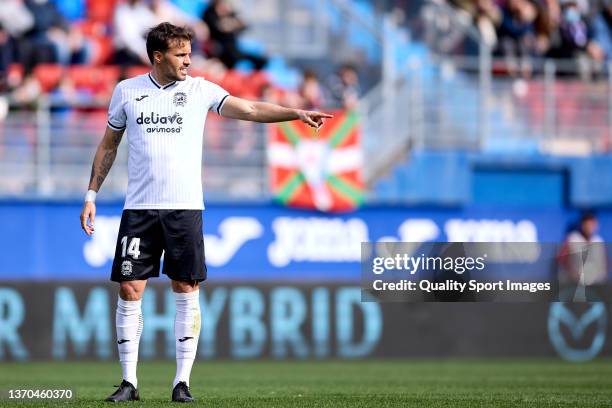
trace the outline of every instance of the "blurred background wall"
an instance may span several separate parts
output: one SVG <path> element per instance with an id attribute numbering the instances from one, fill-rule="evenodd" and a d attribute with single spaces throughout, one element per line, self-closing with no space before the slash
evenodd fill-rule
<path id="1" fill-rule="evenodd" d="M 586 359 L 609 351 L 607 309 L 593 304 L 596 318 L 580 340 L 552 329 L 560 313 L 550 305 L 381 305 L 359 301 L 360 243 L 364 241 L 563 242 L 585 210 L 597 214 L 599 238 L 606 240 L 612 230 L 612 133 L 612 9 L 607 1 L 530 0 L 430 1 L 302 0 L 231 1 L 4 1 L 0 13 L 0 241 L 5 255 L 0 265 L 0 356 L 5 359 L 91 357 L 108 358 L 113 354 L 111 320 L 107 321 L 115 296 L 108 280 L 127 180 L 127 152 L 125 141 L 100 193 L 95 236 L 84 237 L 77 221 L 96 146 L 105 131 L 107 102 L 117 80 L 148 72 L 142 38 L 149 27 L 163 20 L 190 26 L 196 32 L 190 75 L 205 77 L 241 97 L 265 100 L 297 108 L 329 110 L 342 118 L 318 138 L 303 130 L 231 121 L 210 115 L 204 137 L 203 181 L 207 207 L 204 224 L 209 283 L 203 300 L 206 311 L 203 336 L 220 336 L 219 349 L 206 339 L 200 353 L 207 357 L 341 357 L 446 355 L 561 355 L 570 359 Z M 151 317 L 150 356 L 163 356 L 169 319 Z M 160 285 L 151 290 L 151 313 L 173 313 Z M 231 32 L 224 32 L 218 22 L 229 16 L 241 23 Z M 240 353 L 242 346 L 256 351 Z"/>

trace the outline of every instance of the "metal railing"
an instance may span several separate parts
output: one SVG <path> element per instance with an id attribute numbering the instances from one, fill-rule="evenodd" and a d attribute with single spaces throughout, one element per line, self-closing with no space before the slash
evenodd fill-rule
<path id="1" fill-rule="evenodd" d="M 389 167 L 409 154 L 411 149 L 460 149 L 474 151 L 512 152 L 560 155 L 584 155 L 610 152 L 612 145 L 612 77 L 610 68 L 598 73 L 598 77 L 588 80 L 563 77 L 568 68 L 550 61 L 534 64 L 533 79 L 525 80 L 506 76 L 493 77 L 492 72 L 498 61 L 487 59 L 483 75 L 481 58 L 428 57 L 412 59 L 385 82 L 380 83 L 361 100 L 360 112 L 365 158 L 365 180 L 371 183 Z M 80 197 L 87 186 L 93 155 L 106 126 L 106 111 L 58 110 L 47 104 L 43 97 L 35 111 L 12 111 L 0 125 L 0 196 L 52 198 L 56 199 Z M 206 197 L 220 199 L 261 199 L 269 196 L 266 157 L 266 125 L 218 119 L 212 114 L 207 122 L 203 148 L 204 156 L 203 174 Z M 101 198 L 119 198 L 124 196 L 127 183 L 127 155 L 125 140 L 120 147 L 117 159 L 102 189 Z"/>
<path id="2" fill-rule="evenodd" d="M 612 136 L 610 129 L 612 122 L 612 66 L 598 72 L 596 77 L 586 80 L 578 78 L 576 71 L 569 71 L 569 66 L 557 61 L 539 61 L 534 64 L 531 78 L 515 78 L 507 75 L 493 76 L 496 68 L 503 69 L 505 61 L 490 58 L 452 57 L 433 57 L 412 61 L 408 66 L 405 83 L 410 87 L 411 103 L 406 104 L 406 115 L 411 118 L 409 126 L 410 144 L 413 148 L 447 149 L 462 149 L 476 151 L 531 151 L 546 154 L 587 154 L 611 152 L 612 146 Z"/>
<path id="3" fill-rule="evenodd" d="M 422 109 L 418 126 L 426 136 L 420 146 L 428 148 L 457 148 L 473 150 L 513 151 L 581 155 L 610 152 L 612 144 L 612 66 L 579 58 L 572 60 L 552 60 L 527 58 L 517 61 L 510 58 L 494 58 L 491 47 L 484 42 L 470 17 L 443 2 L 429 0 L 421 10 L 422 30 L 419 35 L 432 53 L 417 64 L 419 69 L 411 69 L 409 75 L 422 94 Z M 519 62 L 528 67 L 529 75 L 518 75 L 513 68 Z"/>
<path id="4" fill-rule="evenodd" d="M 93 158 L 96 148 L 104 133 L 106 125 L 106 112 L 102 110 L 90 112 L 75 110 L 60 112 L 54 110 L 42 97 L 36 111 L 12 111 L 0 125 L 0 196 L 25 198 L 66 199 L 80 197 L 87 188 Z M 230 200 L 249 199 L 259 199 L 268 195 L 268 184 L 265 149 L 266 143 L 266 126 L 259 124 L 218 119 L 211 114 L 207 121 L 203 146 L 203 176 L 205 197 Z M 100 192 L 100 199 L 120 199 L 124 197 L 127 186 L 127 140 L 122 140 L 115 162 Z M 123 139 L 129 138 L 127 133 Z"/>
<path id="5" fill-rule="evenodd" d="M 381 81 L 363 96 L 359 107 L 365 162 L 365 180 L 371 184 L 392 165 L 409 154 L 411 149 L 458 149 L 478 151 L 567 155 L 584 155 L 610 152 L 612 148 L 612 66 L 590 66 L 589 76 L 584 76 L 584 68 L 574 62 L 532 60 L 532 78 L 523 79 L 497 73 L 504 70 L 505 61 L 493 58 L 489 48 L 481 43 L 476 55 L 470 57 L 431 52 L 422 53 L 398 62 L 396 55 L 399 48 L 413 45 L 396 42 L 397 30 L 390 19 L 384 19 L 377 37 L 381 45 Z M 106 125 L 106 111 L 86 112 L 79 109 L 65 112 L 56 111 L 44 97 L 35 111 L 12 111 L 0 125 L 0 196 L 67 198 L 81 196 L 88 182 L 93 155 Z M 266 126 L 243 122 L 219 120 L 210 115 L 205 133 L 203 174 L 206 198 L 223 199 L 264 198 L 269 196 L 266 157 Z M 101 198 L 124 197 L 127 181 L 127 153 L 122 142 L 116 162 L 102 189 Z M 334 0 L 340 9 L 344 1 Z"/>

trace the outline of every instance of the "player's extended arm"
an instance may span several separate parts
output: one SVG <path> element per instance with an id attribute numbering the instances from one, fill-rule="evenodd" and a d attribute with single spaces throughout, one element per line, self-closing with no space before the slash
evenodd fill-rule
<path id="1" fill-rule="evenodd" d="M 89 191 L 98 192 L 101 186 L 109 172 L 116 157 L 118 147 L 122 138 L 124 130 L 116 131 L 107 126 L 104 136 L 97 149 L 93 162 L 89 184 Z M 95 195 L 92 197 L 88 191 L 80 216 L 81 226 L 88 236 L 94 232 L 94 220 L 96 211 L 95 200 Z"/>
<path id="2" fill-rule="evenodd" d="M 225 117 L 263 123 L 283 122 L 285 121 L 300 120 L 312 127 L 317 129 L 322 125 L 325 118 L 330 118 L 334 116 L 322 112 L 310 111 L 288 108 L 265 102 L 251 101 L 235 97 L 229 96 L 223 105 L 221 114 Z"/>

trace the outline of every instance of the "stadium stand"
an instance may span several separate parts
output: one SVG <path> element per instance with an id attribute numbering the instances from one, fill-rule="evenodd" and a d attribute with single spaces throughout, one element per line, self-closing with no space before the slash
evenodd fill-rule
<path id="1" fill-rule="evenodd" d="M 206 55 L 210 43 L 206 41 L 195 46 L 191 76 L 204 76 L 238 96 L 268 100 L 291 106 L 304 106 L 305 99 L 300 97 L 302 77 L 316 75 L 324 109 L 345 104 L 335 96 L 338 82 L 337 70 L 345 63 L 357 67 L 360 116 L 366 156 L 370 157 L 364 170 L 373 201 L 425 202 L 442 204 L 463 203 L 475 194 L 469 182 L 478 175 L 468 172 L 464 182 L 452 183 L 443 196 L 430 193 L 431 187 L 417 174 L 432 170 L 444 184 L 458 168 L 439 164 L 463 162 L 468 169 L 496 157 L 521 158 L 522 167 L 561 166 L 571 173 L 580 157 L 559 161 L 554 157 L 581 156 L 585 159 L 597 156 L 603 164 L 610 149 L 610 95 L 608 57 L 590 51 L 586 43 L 582 50 L 571 55 L 562 52 L 564 23 L 572 10 L 579 10 L 580 21 L 589 29 L 587 40 L 604 50 L 608 8 L 597 8 L 587 2 L 549 1 L 538 3 L 534 11 L 525 1 L 485 2 L 475 9 L 470 2 L 454 1 L 383 2 L 334 0 L 329 2 L 294 0 L 284 5 L 278 0 L 267 0 L 266 6 L 242 15 L 248 28 L 238 42 L 245 50 L 270 56 L 265 70 L 255 72 L 247 62 L 228 70 L 219 61 Z M 73 116 L 76 122 L 88 124 L 83 138 L 92 144 L 79 147 L 88 156 L 105 122 L 103 113 L 114 84 L 120 79 L 147 72 L 149 67 L 140 64 L 123 68 L 113 65 L 113 13 L 124 1 L 91 1 L 71 2 L 58 0 L 51 2 L 70 24 L 66 31 L 83 38 L 88 50 L 85 64 L 44 63 L 29 67 L 15 59 L 2 71 L 13 113 L 2 122 L 5 130 L 27 126 L 19 112 L 27 108 L 39 112 L 33 138 L 50 133 L 51 143 L 57 136 L 52 130 L 58 114 Z M 210 195 L 228 199 L 242 192 L 252 198 L 267 198 L 265 159 L 265 128 L 254 128 L 213 120 L 206 137 L 207 163 L 222 167 L 207 169 Z M 546 52 L 534 48 L 525 54 L 530 71 L 516 71 L 501 42 L 511 29 L 510 23 L 523 18 L 525 26 L 518 31 L 547 45 Z M 33 154 L 28 165 L 37 171 L 21 171 L 32 176 L 23 186 L 12 180 L 0 194 L 40 194 L 45 183 L 37 179 L 39 155 Z M 174 1 L 173 6 L 199 19 L 209 2 Z M 228 174 L 256 174 L 252 184 L 230 182 Z M 55 194 L 68 197 L 81 192 L 78 179 L 61 183 L 75 187 Z M 222 164 L 229 157 L 240 157 L 236 170 L 226 171 Z M 221 134 L 237 132 L 229 138 L 237 145 L 220 142 Z M 17 148 L 4 139 L 2 151 L 5 155 Z M 51 147 L 47 155 L 54 158 L 53 149 L 71 149 L 62 142 Z M 587 200 L 565 197 L 561 202 L 589 204 Z M 237 11 L 246 10 L 247 2 L 236 1 Z M 254 156 L 244 155 L 245 145 L 254 148 Z M 551 26 L 552 16 L 557 9 L 559 24 Z M 119 181 L 112 195 L 123 190 Z M 65 170 L 76 164 L 62 163 Z"/>
<path id="2" fill-rule="evenodd" d="M 493 199 L 522 205 L 567 206 L 571 208 L 609 205 L 611 190 L 597 174 L 605 174 L 610 162 L 610 67 L 607 57 L 596 50 L 601 47 L 592 27 L 597 20 L 599 25 L 609 9 L 596 2 L 557 1 L 535 2 L 523 1 L 487 2 L 435 1 L 426 1 L 412 27 L 423 28 L 420 39 L 428 48 L 411 66 L 411 85 L 420 102 L 406 104 L 411 116 L 410 142 L 405 155 L 374 186 L 372 198 L 376 200 L 408 203 L 454 205 L 490 204 Z M 509 35 L 511 21 L 502 22 L 503 18 L 520 21 L 527 27 L 515 28 L 522 37 L 541 41 L 546 47 L 541 50 L 532 47 L 522 57 L 528 70 L 517 70 L 516 60 L 507 55 L 501 40 Z M 573 14 L 586 35 L 581 49 L 567 45 L 566 31 Z M 518 185 L 528 179 L 538 184 L 513 190 L 507 186 Z M 501 175 L 497 178 L 482 175 L 482 166 Z M 500 188 L 490 190 L 486 185 L 494 179 Z M 558 19 L 544 23 L 556 9 Z M 518 199 L 517 191 L 522 188 L 526 200 Z M 520 178 L 523 171 L 530 172 L 531 178 Z"/>

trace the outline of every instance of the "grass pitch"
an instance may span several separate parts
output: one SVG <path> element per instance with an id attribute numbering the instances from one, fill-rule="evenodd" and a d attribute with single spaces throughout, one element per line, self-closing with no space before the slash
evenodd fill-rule
<path id="1" fill-rule="evenodd" d="M 380 361 L 266 362 L 262 361 L 238 362 L 197 361 L 192 374 L 191 385 L 192 393 L 197 400 L 195 406 L 218 407 L 510 407 L 596 407 L 612 406 L 612 361 L 604 360 L 582 364 L 571 364 L 556 360 L 426 360 Z M 0 363 L 0 390 L 4 396 L 0 403 L 1 407 L 106 407 L 113 405 L 102 401 L 120 381 L 119 363 L 78 362 L 74 363 Z M 130 406 L 164 407 L 169 405 L 174 368 L 173 362 L 140 362 L 139 369 L 141 402 L 126 404 Z M 77 398 L 70 401 L 18 401 L 5 399 L 7 388 L 72 388 Z"/>

